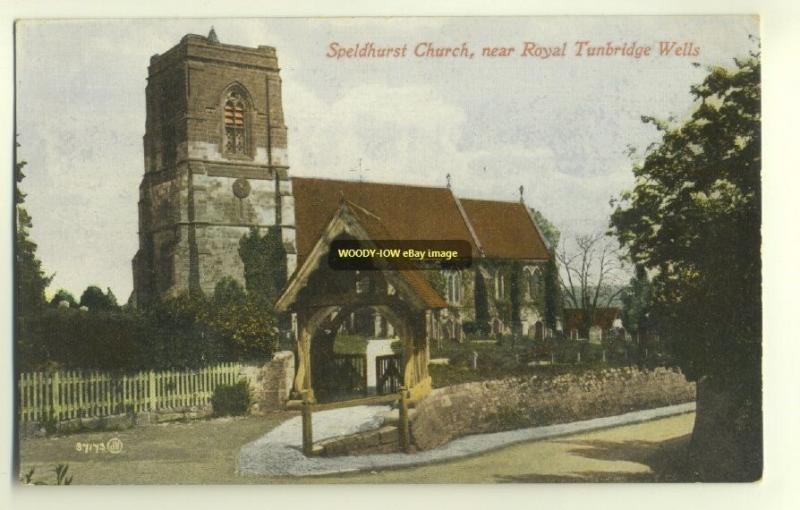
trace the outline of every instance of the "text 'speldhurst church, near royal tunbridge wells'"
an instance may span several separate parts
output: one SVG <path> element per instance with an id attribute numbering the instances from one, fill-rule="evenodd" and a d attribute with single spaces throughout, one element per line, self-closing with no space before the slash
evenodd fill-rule
<path id="1" fill-rule="evenodd" d="M 553 254 L 524 199 L 514 202 L 466 199 L 455 196 L 449 186 L 435 187 L 327 179 L 324 168 L 313 169 L 314 178 L 292 177 L 287 156 L 287 128 L 282 105 L 282 84 L 276 49 L 267 45 L 253 48 L 221 43 L 212 29 L 208 36 L 186 35 L 174 48 L 150 58 L 146 91 L 146 125 L 144 139 L 144 171 L 139 198 L 139 248 L 133 260 L 134 290 L 130 300 L 134 306 L 198 289 L 210 295 L 221 278 L 230 277 L 244 283 L 244 266 L 239 254 L 239 241 L 254 227 L 262 231 L 279 226 L 286 254 L 287 275 L 296 275 L 334 219 L 345 210 L 377 237 L 407 240 L 456 240 L 469 242 L 474 260 L 469 269 L 442 271 L 443 285 L 436 291 L 426 278 L 410 277 L 418 295 L 426 296 L 432 310 L 430 338 L 462 339 L 464 323 L 475 321 L 475 285 L 479 277 L 488 301 L 488 329 L 495 334 L 517 333 L 542 339 L 552 333 L 545 320 L 545 266 Z M 392 325 L 378 312 L 362 309 L 348 324 L 371 336 L 393 335 Z M 511 261 L 522 265 L 519 316 L 512 321 L 501 311 L 507 307 L 511 283 L 506 269 Z M 297 144 L 309 144 L 313 140 L 292 140 Z"/>

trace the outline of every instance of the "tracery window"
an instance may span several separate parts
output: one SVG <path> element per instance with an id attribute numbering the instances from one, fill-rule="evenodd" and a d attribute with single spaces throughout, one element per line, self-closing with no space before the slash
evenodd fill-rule
<path id="1" fill-rule="evenodd" d="M 247 139 L 246 112 L 245 101 L 240 91 L 236 90 L 231 90 L 226 96 L 224 108 L 225 140 L 225 152 L 229 154 L 240 155 L 246 155 Z"/>

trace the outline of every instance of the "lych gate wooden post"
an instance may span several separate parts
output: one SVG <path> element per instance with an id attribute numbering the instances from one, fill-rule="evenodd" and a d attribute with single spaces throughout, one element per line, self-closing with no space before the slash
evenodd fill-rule
<path id="1" fill-rule="evenodd" d="M 399 431 L 400 447 L 403 452 L 408 453 L 410 444 L 409 431 L 408 400 L 408 391 L 405 386 L 400 388 L 399 426 Z"/>
<path id="2" fill-rule="evenodd" d="M 302 442 L 303 452 L 305 456 L 311 456 L 313 449 L 312 411 L 312 403 L 308 390 L 303 392 L 302 415 Z"/>

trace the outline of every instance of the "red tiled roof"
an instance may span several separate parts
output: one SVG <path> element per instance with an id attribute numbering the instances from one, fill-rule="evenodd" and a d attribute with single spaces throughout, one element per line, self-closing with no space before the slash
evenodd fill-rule
<path id="1" fill-rule="evenodd" d="M 394 240 L 463 240 L 469 242 L 475 256 L 477 251 L 468 228 L 449 189 L 430 187 L 294 177 L 292 181 L 295 209 L 296 240 L 299 266 L 311 250 L 339 206 L 342 198 L 368 211 L 377 217 Z"/>
<path id="2" fill-rule="evenodd" d="M 397 240 L 462 240 L 471 243 L 473 257 L 479 257 L 480 253 L 475 243 L 475 236 L 487 258 L 502 259 L 547 260 L 550 254 L 523 203 L 460 199 L 464 214 L 460 210 L 458 200 L 448 188 L 294 177 L 292 181 L 295 207 L 296 242 L 298 254 L 298 265 L 302 264 L 342 201 L 346 200 L 376 216 L 387 233 Z M 470 228 L 476 233 L 474 238 Z"/>
<path id="3" fill-rule="evenodd" d="M 434 309 L 447 308 L 447 303 L 441 295 L 435 290 L 424 276 L 423 271 L 404 269 L 396 271 L 402 279 L 409 285 L 414 292 L 425 304 L 427 308 Z M 347 202 L 348 207 L 359 223 L 367 232 L 371 239 L 390 239 L 392 236 L 388 229 L 381 220 L 368 211 L 351 202 Z"/>
<path id="4" fill-rule="evenodd" d="M 479 242 L 482 246 L 487 258 L 502 259 L 547 260 L 550 256 L 545 244 L 537 230 L 529 213 L 523 203 L 465 199 L 461 199 L 461 203 L 476 233 Z"/>

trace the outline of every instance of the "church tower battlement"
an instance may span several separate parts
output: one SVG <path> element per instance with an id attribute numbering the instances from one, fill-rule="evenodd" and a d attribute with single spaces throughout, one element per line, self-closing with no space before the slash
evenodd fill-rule
<path id="1" fill-rule="evenodd" d="M 140 185 L 139 210 L 139 248 L 133 260 L 134 292 L 132 298 L 136 305 L 194 290 L 210 294 L 220 279 L 228 275 L 244 283 L 243 265 L 238 252 L 239 240 L 254 226 L 263 233 L 271 226 L 280 225 L 288 257 L 288 274 L 296 265 L 294 207 L 287 155 L 287 129 L 284 122 L 278 62 L 275 49 L 267 46 L 252 48 L 219 43 L 213 28 L 208 36 L 187 35 L 165 54 L 151 56 L 146 91 L 146 122 L 144 140 L 144 175 Z"/>

